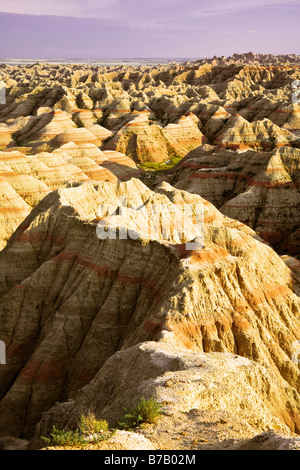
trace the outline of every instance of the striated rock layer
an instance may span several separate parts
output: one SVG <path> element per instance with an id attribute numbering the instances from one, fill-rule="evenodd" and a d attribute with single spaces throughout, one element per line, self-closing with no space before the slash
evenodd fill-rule
<path id="1" fill-rule="evenodd" d="M 300 224 L 300 150 L 285 147 L 272 152 L 256 152 L 252 150 L 246 150 L 238 152 L 226 151 L 207 146 L 202 146 L 189 153 L 172 171 L 167 180 L 176 187 L 200 195 L 215 205 L 225 215 L 243 222 L 259 233 L 262 238 L 277 248 L 294 256 L 300 254 L 297 234 Z"/>
<path id="2" fill-rule="evenodd" d="M 135 405 L 142 396 L 154 396 L 163 406 L 162 425 L 134 436 L 116 435 L 111 448 L 140 445 L 151 449 L 164 448 L 172 441 L 162 437 L 170 426 L 181 438 L 180 449 L 196 435 L 199 448 L 253 449 L 258 448 L 299 449 L 300 418 L 298 346 L 300 335 L 300 172 L 300 138 L 299 103 L 295 98 L 295 84 L 300 78 L 299 55 L 274 56 L 250 53 L 178 64 L 140 67 L 36 64 L 17 66 L 0 64 L 0 78 L 6 85 L 6 103 L 0 105 L 0 338 L 6 345 L 7 363 L 0 366 L 0 448 L 36 448 L 42 446 L 41 435 L 50 435 L 53 425 L 66 429 L 76 429 L 80 413 L 93 411 L 114 426 L 125 410 Z M 205 418 L 215 433 L 215 444 L 202 444 Z M 184 422 L 189 430 L 184 442 Z"/>
<path id="3" fill-rule="evenodd" d="M 130 158 L 116 151 L 102 151 L 92 143 L 80 144 L 68 143 L 51 153 L 41 152 L 35 155 L 29 156 L 17 151 L 0 152 L 0 219 L 1 223 L 0 240 L 0 248 L 4 248 L 9 238 L 36 204 L 51 191 L 68 182 L 81 182 L 90 180 L 103 181 L 127 180 L 134 176 L 139 177 L 142 173 Z"/>
<path id="4" fill-rule="evenodd" d="M 93 65 L 65 65 L 35 64 L 19 66 L 0 64 L 0 78 L 6 85 L 6 103 L 0 105 L 0 149 L 39 157 L 45 153 L 65 158 L 65 151 L 69 154 L 67 163 L 79 167 L 77 179 L 73 170 L 71 179 L 112 180 L 109 170 L 122 179 L 141 175 L 131 160 L 149 170 L 168 169 L 186 157 L 182 164 L 187 165 L 190 158 L 203 157 L 202 145 L 210 145 L 216 147 L 212 157 L 199 161 L 202 171 L 194 171 L 188 182 L 178 181 L 178 171 L 170 182 L 177 187 L 192 191 L 211 201 L 226 215 L 238 219 L 258 231 L 264 239 L 281 252 L 299 257 L 299 179 L 300 113 L 297 86 L 300 76 L 298 55 L 278 56 L 248 53 L 179 64 L 173 63 L 163 66 L 126 66 L 104 67 Z M 70 166 L 63 171 L 56 171 L 49 186 L 45 177 L 37 184 L 37 173 L 33 169 L 22 176 L 24 182 L 17 181 L 12 187 L 32 208 L 49 189 L 54 190 L 69 180 Z M 122 153 L 128 157 L 126 164 L 101 165 L 101 155 L 107 150 Z M 3 167 L 4 177 L 9 183 L 19 179 L 7 165 Z M 12 207 L 22 215 L 25 207 L 11 202 L 3 210 Z M 3 229 L 2 248 L 12 231 Z M 215 161 L 215 154 L 223 150 L 224 160 Z M 16 215 L 16 223 L 8 222 L 15 229 L 21 219 Z M 219 175 L 213 175 L 212 167 L 220 168 Z M 31 188 L 26 196 L 23 190 L 29 187 L 29 180 Z M 78 145 L 78 152 L 71 148 Z M 134 170 L 127 172 L 127 165 Z M 149 186 L 153 182 L 149 174 Z"/>
<path id="5" fill-rule="evenodd" d="M 171 63 L 165 66 L 123 66 L 107 67 L 83 65 L 65 65 L 35 64 L 26 66 L 0 65 L 0 78 L 7 86 L 6 104 L 0 105 L 0 147 L 26 147 L 30 152 L 49 151 L 68 142 L 82 143 L 89 142 L 99 146 L 108 145 L 109 150 L 118 150 L 141 162 L 155 162 L 167 160 L 175 156 L 182 157 L 205 141 L 234 149 L 246 146 L 260 150 L 269 150 L 286 145 L 294 147 L 299 145 L 300 126 L 299 115 L 299 102 L 293 98 L 295 84 L 299 78 L 299 56 L 292 55 L 282 56 L 241 54 L 228 58 L 218 58 L 181 64 Z"/>
<path id="6" fill-rule="evenodd" d="M 248 227 L 223 215 L 211 204 L 200 197 L 174 188 L 164 182 L 154 193 L 136 179 L 125 182 L 88 182 L 55 191 L 42 200 L 16 231 L 0 255 L 2 269 L 0 275 L 0 337 L 7 345 L 7 364 L 0 369 L 0 434 L 30 437 L 44 412 L 58 402 L 76 398 L 82 387 L 88 385 L 94 378 L 106 387 L 101 370 L 115 353 L 150 340 L 195 353 L 194 360 L 206 360 L 199 353 L 217 352 L 235 354 L 258 364 L 245 363 L 245 383 L 251 383 L 254 391 L 249 394 L 248 415 L 263 402 L 266 410 L 266 423 L 282 423 L 284 429 L 300 432 L 299 384 L 300 380 L 299 366 L 292 360 L 295 342 L 300 334 L 299 280 L 288 265 Z M 198 205 L 204 212 L 204 246 L 189 252 L 184 242 L 200 238 L 191 215 L 185 214 L 185 231 L 182 233 L 182 220 L 178 216 L 185 204 Z M 97 225 L 99 221 L 105 222 L 123 236 L 126 228 L 130 230 L 131 238 L 98 238 Z M 121 214 L 109 219 L 107 205 L 115 209 L 126 197 L 127 217 Z M 147 218 L 137 216 L 141 207 L 157 221 L 151 233 L 147 234 Z M 172 230 L 168 232 L 167 208 L 174 214 Z M 228 386 L 240 376 L 233 370 L 232 375 Z M 242 406 L 233 401 L 238 415 Z M 99 396 L 99 412 L 105 404 Z"/>

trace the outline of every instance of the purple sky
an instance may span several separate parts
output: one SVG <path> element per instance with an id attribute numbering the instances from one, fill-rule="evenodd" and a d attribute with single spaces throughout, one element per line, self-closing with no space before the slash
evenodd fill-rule
<path id="1" fill-rule="evenodd" d="M 203 57 L 217 55 L 230 55 L 236 52 L 289 53 L 300 53 L 300 0 L 131 0 L 0 0 L 0 58 L 80 58 L 193 57 Z"/>

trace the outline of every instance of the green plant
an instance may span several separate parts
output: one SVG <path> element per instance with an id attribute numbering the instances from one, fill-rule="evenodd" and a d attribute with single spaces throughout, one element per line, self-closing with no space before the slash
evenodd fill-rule
<path id="1" fill-rule="evenodd" d="M 172 168 L 182 160 L 182 157 L 178 156 L 171 156 L 167 161 L 159 162 L 142 162 L 138 164 L 139 167 L 146 171 L 151 171 L 157 174 L 158 174 L 162 171 L 168 170 Z"/>
<path id="2" fill-rule="evenodd" d="M 94 444 L 108 439 L 113 436 L 116 430 L 109 431 L 107 421 L 103 420 L 97 420 L 93 412 L 89 412 L 88 415 L 80 415 L 79 428 L 74 431 L 57 430 L 54 425 L 49 439 L 42 436 L 41 438 L 47 446 L 62 446 L 83 447 L 89 444 Z"/>
<path id="3" fill-rule="evenodd" d="M 58 430 L 54 425 L 52 431 L 50 438 L 47 438 L 42 436 L 41 439 L 45 442 L 47 446 L 81 446 L 84 444 L 84 440 L 82 436 L 79 435 L 79 431 L 78 430 L 74 431 L 70 431 Z"/>
<path id="4" fill-rule="evenodd" d="M 147 423 L 155 423 L 161 414 L 161 405 L 152 397 L 149 399 L 141 398 L 140 402 L 131 410 L 124 408 L 125 414 L 118 423 L 118 427 L 125 430 L 134 428 L 142 424 Z"/>
<path id="5" fill-rule="evenodd" d="M 106 420 L 98 420 L 95 418 L 95 414 L 89 411 L 87 415 L 81 415 L 80 419 L 79 428 L 81 432 L 83 435 L 88 434 L 95 434 L 108 431 L 108 424 Z"/>

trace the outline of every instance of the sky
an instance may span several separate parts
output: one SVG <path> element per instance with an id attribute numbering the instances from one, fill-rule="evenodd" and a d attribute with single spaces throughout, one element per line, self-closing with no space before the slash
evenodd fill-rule
<path id="1" fill-rule="evenodd" d="M 200 58 L 247 52 L 283 54 L 292 53 L 300 53 L 300 0 L 128 0 L 0 0 L 0 58 L 66 59 L 73 58 L 97 59 L 130 58 Z"/>

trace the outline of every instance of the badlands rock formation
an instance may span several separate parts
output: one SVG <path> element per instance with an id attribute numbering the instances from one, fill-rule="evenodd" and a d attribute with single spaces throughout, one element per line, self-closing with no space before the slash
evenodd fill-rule
<path id="1" fill-rule="evenodd" d="M 200 195 L 215 205 L 223 214 L 240 221 L 248 225 L 260 234 L 262 238 L 276 247 L 282 252 L 288 252 L 296 257 L 300 255 L 300 246 L 297 240 L 300 224 L 300 179 L 300 150 L 286 147 L 270 152 L 258 152 L 251 150 L 235 152 L 209 146 L 203 146 L 191 152 L 174 168 L 168 178 L 169 182 L 176 187 Z"/>
<path id="2" fill-rule="evenodd" d="M 268 191 L 268 206 L 273 205 L 273 213 L 276 205 L 270 203 L 270 198 L 284 200 L 283 194 L 286 187 L 293 196 L 287 198 L 286 216 L 289 220 L 282 234 L 282 227 L 269 226 L 275 216 L 266 213 L 266 202 L 264 198 L 266 174 L 257 175 L 253 183 L 257 189 L 251 191 L 251 214 L 244 214 L 245 199 L 243 195 L 242 209 L 233 209 L 229 202 L 233 195 L 224 195 L 222 205 L 218 201 L 217 206 L 225 214 L 237 218 L 255 228 L 257 224 L 257 212 L 262 212 L 263 227 L 259 222 L 257 230 L 275 247 L 280 246 L 283 253 L 299 255 L 299 240 L 297 215 L 289 207 L 297 208 L 298 176 L 297 171 L 300 140 L 299 100 L 297 100 L 297 84 L 300 78 L 300 56 L 291 55 L 279 56 L 248 53 L 181 64 L 172 63 L 166 66 L 108 67 L 81 65 L 57 65 L 37 64 L 17 66 L 2 64 L 0 68 L 0 79 L 7 85 L 6 104 L 0 105 L 0 150 L 21 152 L 26 155 L 36 156 L 44 152 L 51 153 L 73 143 L 82 148 L 92 144 L 102 150 L 116 151 L 124 154 L 138 164 L 143 163 L 145 168 L 155 168 L 155 164 L 168 168 L 183 157 L 201 155 L 201 147 L 206 144 L 213 145 L 216 149 L 233 150 L 232 163 L 240 151 L 252 149 L 256 157 L 282 149 L 284 170 L 278 170 L 277 174 L 287 171 L 286 182 L 279 180 L 274 186 L 275 173 L 272 182 L 272 189 Z M 95 180 L 104 179 L 96 174 L 100 171 L 91 166 L 88 177 Z M 207 191 L 202 193 L 203 185 L 197 180 L 195 192 L 207 198 Z M 47 188 L 38 186 L 36 195 Z M 260 167 L 261 171 L 269 173 L 273 170 Z M 234 196 L 238 196 L 241 191 L 235 187 Z M 280 213 L 279 225 L 285 225 Z M 221 182 L 220 193 L 224 193 L 224 186 Z M 172 184 L 177 185 L 176 176 Z M 24 207 L 20 208 L 22 218 Z M 58 177 L 56 188 L 60 185 Z"/>
<path id="3" fill-rule="evenodd" d="M 299 56 L 295 54 L 283 54 L 279 55 L 269 54 L 257 54 L 250 52 L 249 53 L 239 54 L 236 53 L 229 57 L 219 57 L 215 56 L 212 58 L 201 59 L 196 61 L 197 64 L 201 64 L 210 63 L 221 65 L 226 65 L 235 63 L 244 64 L 267 65 L 280 65 L 278 66 L 286 65 L 299 64 Z"/>
<path id="4" fill-rule="evenodd" d="M 139 177 L 142 173 L 130 158 L 116 151 L 101 151 L 94 143 L 78 144 L 72 143 L 62 145 L 59 149 L 50 153 L 46 152 L 41 152 L 35 155 L 26 155 L 18 151 L 10 151 L 0 152 L 0 183 L 1 187 L 0 200 L 0 220 L 1 224 L 0 241 L 0 248 L 4 248 L 8 239 L 36 204 L 51 191 L 68 182 L 81 182 L 90 180 L 101 181 L 127 180 L 133 177 Z"/>
<path id="5" fill-rule="evenodd" d="M 82 387 L 98 382 L 106 389 L 102 367 L 115 375 L 114 354 L 151 339 L 168 347 L 182 349 L 193 356 L 193 361 L 203 361 L 206 353 L 218 352 L 229 364 L 223 367 L 228 373 L 234 365 L 234 354 L 245 358 L 245 378 L 240 377 L 239 387 L 250 383 L 254 391 L 249 392 L 249 404 L 238 407 L 234 398 L 235 413 L 250 416 L 264 404 L 266 425 L 257 428 L 263 430 L 272 423 L 296 432 L 300 430 L 299 386 L 300 374 L 298 366 L 291 360 L 294 344 L 300 333 L 300 318 L 299 285 L 291 270 L 270 247 L 264 244 L 250 228 L 224 216 L 212 205 L 199 196 L 175 189 L 165 183 L 154 193 L 136 178 L 128 182 L 88 182 L 55 191 L 42 200 L 15 232 L 0 256 L 2 269 L 0 281 L 1 311 L 0 333 L 7 346 L 7 365 L 0 368 L 1 380 L 1 435 L 31 437 L 43 413 L 57 402 L 76 398 Z M 187 251 L 185 243 L 198 237 L 197 227 L 187 215 L 183 234 L 181 218 L 177 216 L 184 204 L 198 204 L 204 211 L 204 246 L 195 251 Z M 104 221 L 122 234 L 124 229 L 132 230 L 131 239 L 97 237 L 97 224 Z M 220 400 L 229 411 L 234 392 L 232 383 L 238 374 L 233 370 L 224 389 L 233 391 L 228 397 L 220 389 Z M 115 218 L 105 217 L 107 203 L 116 208 L 125 197 L 127 202 L 127 217 L 121 214 Z M 119 405 L 113 404 L 107 415 L 113 422 L 125 401 L 120 394 L 121 385 L 117 382 L 115 388 Z M 151 233 L 147 234 L 146 218 L 138 219 L 137 213 L 142 205 L 157 223 Z M 199 388 L 191 386 L 189 410 L 204 401 Z M 166 358 L 156 376 L 176 369 L 177 359 L 171 369 Z M 173 230 L 168 234 L 166 207 L 174 217 Z M 204 369 L 199 372 L 199 380 L 209 380 Z M 134 375 L 138 388 L 145 378 Z M 115 387 L 108 378 L 109 386 L 108 397 Z M 99 411 L 108 406 L 99 399 Z M 133 393 L 131 400 L 136 400 L 137 394 Z M 87 407 L 94 404 L 87 399 Z"/>
<path id="6" fill-rule="evenodd" d="M 161 146 L 160 160 L 166 159 L 174 152 L 180 156 L 208 139 L 209 143 L 217 143 L 234 148 L 245 144 L 257 149 L 297 145 L 299 126 L 299 104 L 292 99 L 293 90 L 292 85 L 299 77 L 299 56 L 286 56 L 285 59 L 259 55 L 254 59 L 243 57 L 225 60 L 200 61 L 184 65 L 172 64 L 168 66 L 148 67 L 51 66 L 38 64 L 23 66 L 1 65 L 0 77 L 7 86 L 7 104 L 0 107 L 0 139 L 2 147 L 18 145 L 32 148 L 69 142 L 72 137 L 76 141 L 100 143 L 110 139 L 109 145 L 114 151 L 119 146 L 126 148 L 140 161 L 157 161 L 156 150 Z M 154 150 L 151 155 L 151 144 Z"/>
<path id="7" fill-rule="evenodd" d="M 168 124 L 164 129 L 159 123 L 149 120 L 149 112 L 145 111 L 144 112 L 135 114 L 132 120 L 127 123 L 116 133 L 114 137 L 104 144 L 104 148 L 109 149 L 116 149 L 126 154 L 136 161 L 144 162 L 145 161 L 163 161 L 174 154 L 181 157 L 185 156 L 188 151 L 197 148 L 207 140 L 200 131 L 198 127 L 198 118 L 191 113 L 186 116 L 182 116 L 177 122 Z"/>
<path id="8" fill-rule="evenodd" d="M 299 104 L 293 98 L 294 83 L 300 79 L 299 55 L 275 56 L 249 53 L 183 64 L 171 63 L 167 66 L 115 67 L 35 64 L 22 66 L 0 64 L 0 79 L 7 85 L 6 102 L 0 108 L 0 340 L 6 344 L 6 364 L 0 364 L 0 448 L 41 448 L 41 436 L 49 435 L 54 425 L 62 429 L 75 429 L 81 412 L 92 410 L 114 427 L 125 407 L 133 407 L 141 397 L 154 396 L 162 405 L 163 417 L 160 423 L 133 436 L 118 434 L 110 447 L 169 448 L 299 448 L 300 425 L 300 373 L 297 348 L 300 337 L 300 135 Z M 163 437 L 167 428 L 176 434 L 175 442 Z M 207 440 L 207 428 L 214 431 Z"/>

